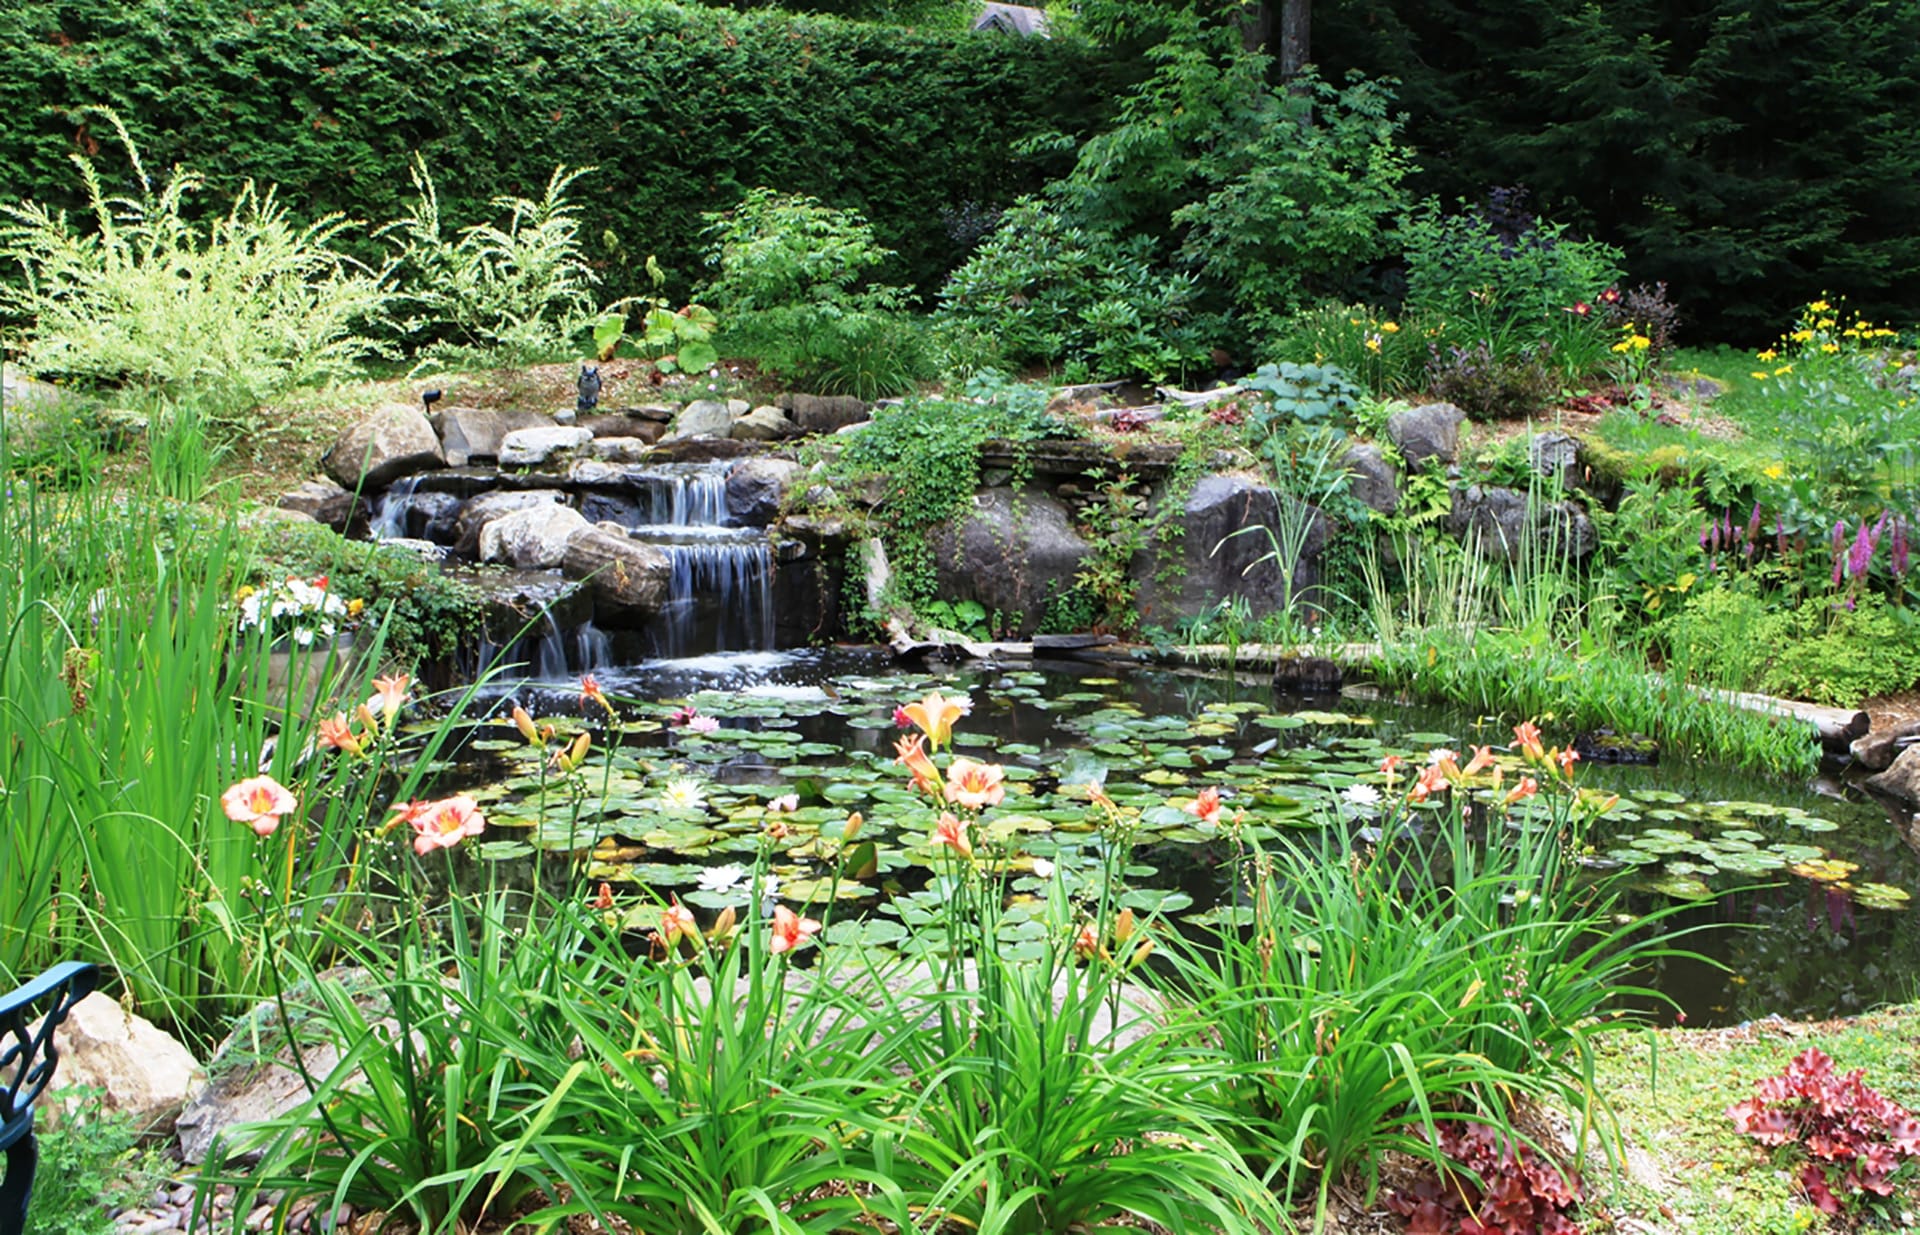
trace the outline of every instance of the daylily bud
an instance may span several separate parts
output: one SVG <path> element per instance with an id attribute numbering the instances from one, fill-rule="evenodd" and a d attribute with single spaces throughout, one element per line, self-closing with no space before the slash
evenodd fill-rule
<path id="1" fill-rule="evenodd" d="M 1145 962 L 1154 950 L 1155 945 L 1153 940 L 1145 939 L 1138 945 L 1128 963 L 1130 968 L 1136 968 Z"/>
<path id="2" fill-rule="evenodd" d="M 843 843 L 850 843 L 854 841 L 863 826 L 863 816 L 859 811 L 849 814 L 842 836 Z"/>
<path id="3" fill-rule="evenodd" d="M 730 936 L 736 926 L 736 912 L 733 906 L 726 906 L 717 916 L 711 929 L 712 937 L 719 940 L 724 940 Z"/>
<path id="4" fill-rule="evenodd" d="M 1135 919 L 1133 910 L 1129 907 L 1123 909 L 1116 919 L 1114 929 L 1114 937 L 1116 945 L 1124 945 L 1133 935 L 1135 928 Z"/>
<path id="5" fill-rule="evenodd" d="M 534 745 L 542 745 L 541 738 L 530 716 L 522 706 L 516 704 L 511 710 L 510 719 L 526 741 Z"/>

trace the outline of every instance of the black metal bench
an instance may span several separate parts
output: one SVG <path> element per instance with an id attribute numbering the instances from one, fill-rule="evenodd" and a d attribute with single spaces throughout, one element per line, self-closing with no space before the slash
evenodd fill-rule
<path id="1" fill-rule="evenodd" d="M 68 961 L 0 998 L 0 1120 L 0 1150 L 6 1154 L 5 1178 L 0 1183 L 0 1235 L 23 1235 L 38 1156 L 34 1132 L 34 1103 L 51 1081 L 58 1059 L 52 1040 L 54 1032 L 75 1005 L 95 989 L 100 973 L 95 965 Z M 45 1007 L 36 1023 L 36 1005 Z"/>

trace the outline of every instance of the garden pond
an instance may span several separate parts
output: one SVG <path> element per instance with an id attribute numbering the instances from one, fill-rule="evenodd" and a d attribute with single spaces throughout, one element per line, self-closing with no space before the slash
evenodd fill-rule
<path id="1" fill-rule="evenodd" d="M 1389 787 L 1380 765 L 1392 753 L 1421 764 L 1430 749 L 1510 745 L 1509 725 L 1388 702 L 1298 699 L 1241 676 L 1051 661 L 912 672 L 873 652 L 814 651 L 722 655 L 595 671 L 616 717 L 583 700 L 578 682 L 523 682 L 491 688 L 486 709 L 496 715 L 515 702 L 563 731 L 587 726 L 613 758 L 593 761 L 579 808 L 511 726 L 480 725 L 442 779 L 479 799 L 491 827 L 480 855 L 523 872 L 534 848 L 588 855 L 588 880 L 609 885 L 637 929 L 650 926 L 662 897 L 714 911 L 752 899 L 747 877 L 770 821 L 779 821 L 770 893 L 795 906 L 835 898 L 827 938 L 879 948 L 913 948 L 909 927 L 932 919 L 941 904 L 931 810 L 896 761 L 896 707 L 935 689 L 972 701 L 953 733 L 955 753 L 1005 766 L 1007 797 L 981 817 L 983 841 L 1010 862 L 1009 947 L 1038 947 L 1037 894 L 1056 876 L 1072 894 L 1095 895 L 1107 836 L 1083 786 L 1098 783 L 1131 822 L 1134 848 L 1119 901 L 1191 929 L 1234 918 L 1230 833 L 1183 808 L 1204 788 L 1217 788 L 1243 837 L 1376 841 Z M 1693 930 L 1682 943 L 1704 959 L 1668 958 L 1645 980 L 1677 1005 L 1661 1013 L 1695 1026 L 1734 1023 L 1774 1014 L 1804 1019 L 1849 1014 L 1920 990 L 1920 841 L 1864 795 L 1832 780 L 1804 786 L 1671 759 L 1658 766 L 1580 764 L 1575 775 L 1591 803 L 1618 796 L 1583 839 L 1585 863 L 1597 870 L 1633 867 L 1631 908 L 1687 901 L 1671 924 Z M 838 840 L 851 812 L 864 817 L 856 847 Z M 1405 815 L 1407 828 L 1442 808 L 1439 797 Z M 1550 746 L 1573 739 L 1540 719 Z"/>

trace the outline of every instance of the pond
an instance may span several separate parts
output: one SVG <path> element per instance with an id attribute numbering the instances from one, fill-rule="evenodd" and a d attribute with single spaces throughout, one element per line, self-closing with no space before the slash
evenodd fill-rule
<path id="1" fill-rule="evenodd" d="M 480 727 L 456 776 L 484 804 L 492 829 L 486 856 L 517 862 L 534 846 L 591 852 L 589 876 L 634 894 L 641 886 L 712 911 L 751 899 L 743 878 L 772 815 L 791 833 L 774 856 L 777 896 L 793 905 L 838 895 L 832 936 L 878 947 L 911 946 L 906 928 L 932 917 L 942 894 L 931 877 L 930 812 L 895 761 L 896 707 L 935 688 L 973 702 L 954 732 L 955 753 L 1005 766 L 1008 795 L 981 819 L 987 838 L 1014 856 L 1012 938 L 1041 929 L 1020 912 L 1051 868 L 1068 884 L 1097 876 L 1103 843 L 1081 784 L 1095 780 L 1119 806 L 1140 812 L 1123 902 L 1191 927 L 1209 924 L 1224 896 L 1220 871 L 1231 850 L 1226 836 L 1181 806 L 1213 787 L 1253 837 L 1334 832 L 1344 843 L 1376 838 L 1381 759 L 1392 753 L 1423 763 L 1428 749 L 1510 744 L 1508 726 L 1420 708 L 1346 698 L 1306 701 L 1230 675 L 1041 661 L 913 673 L 874 653 L 839 651 L 722 655 L 595 671 L 620 714 L 614 758 L 596 769 L 579 817 L 557 807 L 531 752 L 508 727 Z M 1656 767 L 1581 765 L 1577 779 L 1596 796 L 1619 795 L 1586 839 L 1586 862 L 1597 870 L 1632 866 L 1635 910 L 1684 899 L 1677 924 L 1696 929 L 1685 945 L 1720 964 L 1670 959 L 1647 977 L 1692 1025 L 1729 1024 L 1777 1013 L 1802 1019 L 1852 1013 L 1920 990 L 1920 853 L 1881 807 L 1835 783 L 1809 787 L 1672 762 Z M 877 849 L 860 878 L 833 878 L 830 841 L 856 810 Z M 537 715 L 582 717 L 578 683 L 517 683 L 510 695 Z M 1542 722 L 1549 745 L 1573 738 Z"/>

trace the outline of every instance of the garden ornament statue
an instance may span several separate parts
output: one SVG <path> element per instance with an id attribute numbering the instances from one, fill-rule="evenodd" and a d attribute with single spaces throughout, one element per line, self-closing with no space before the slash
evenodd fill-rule
<path id="1" fill-rule="evenodd" d="M 597 405 L 598 399 L 603 383 L 597 366 L 583 364 L 577 384 L 577 411 L 584 414 L 593 411 Z"/>
<path id="2" fill-rule="evenodd" d="M 34 1130 L 34 1103 L 51 1081 L 58 1059 L 52 1036 L 74 1006 L 94 990 L 100 973 L 95 965 L 67 961 L 0 999 L 0 1122 L 0 1150 L 6 1154 L 5 1180 L 0 1182 L 0 1235 L 23 1235 L 38 1156 Z M 45 1014 L 34 1024 L 33 1008 L 45 1003 Z"/>

